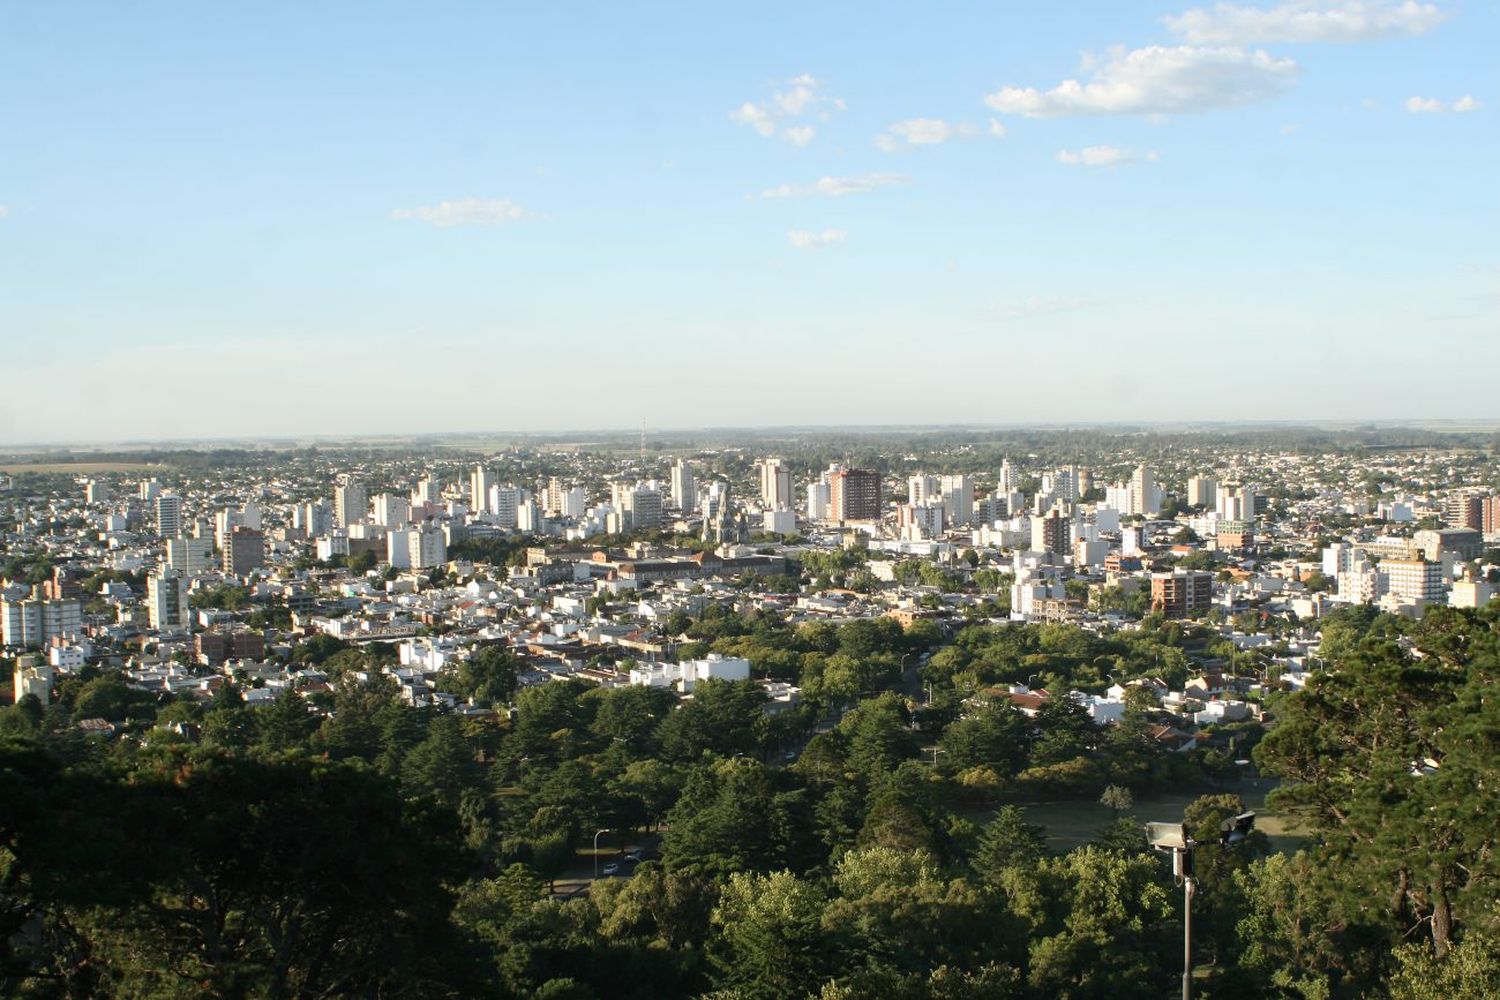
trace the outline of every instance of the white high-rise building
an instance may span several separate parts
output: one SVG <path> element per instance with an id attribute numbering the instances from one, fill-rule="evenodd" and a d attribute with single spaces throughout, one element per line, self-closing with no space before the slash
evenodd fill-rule
<path id="1" fill-rule="evenodd" d="M 441 528 L 429 525 L 411 530 L 408 536 L 409 564 L 413 569 L 423 569 L 435 567 L 443 564 L 447 561 L 446 538 Z"/>
<path id="2" fill-rule="evenodd" d="M 368 514 L 368 496 L 365 487 L 350 477 L 345 476 L 334 490 L 334 519 L 338 527 L 347 527 L 364 521 Z"/>
<path id="3" fill-rule="evenodd" d="M 409 526 L 402 526 L 388 531 L 386 535 L 386 560 L 391 567 L 399 570 L 411 568 L 410 540 L 416 529 Z"/>
<path id="4" fill-rule="evenodd" d="M 1481 580 L 1471 579 L 1454 581 L 1449 597 L 1449 606 L 1475 609 L 1485 607 L 1495 595 L 1496 590 L 1493 585 Z"/>
<path id="5" fill-rule="evenodd" d="M 655 529 L 662 524 L 663 495 L 648 484 L 620 481 L 611 484 L 611 505 L 620 516 L 620 522 L 628 530 Z"/>
<path id="6" fill-rule="evenodd" d="M 1379 565 L 1380 572 L 1386 581 L 1385 591 L 1408 603 L 1441 603 L 1445 596 L 1445 577 L 1443 563 L 1419 558 L 1410 560 L 1384 559 Z"/>
<path id="7" fill-rule="evenodd" d="M 1239 486 L 1219 485 L 1216 489 L 1215 509 L 1221 520 L 1238 521 L 1248 521 L 1254 519 L 1254 493 Z"/>
<path id="8" fill-rule="evenodd" d="M 923 473 L 909 477 L 908 482 L 908 504 L 913 506 L 926 504 L 940 495 L 940 486 L 938 477 Z"/>
<path id="9" fill-rule="evenodd" d="M 1076 502 L 1079 498 L 1081 489 L 1079 471 L 1073 466 L 1066 466 L 1061 468 L 1044 473 L 1041 478 L 1041 492 L 1049 497 L 1052 501 L 1061 500 L 1068 502 Z"/>
<path id="10" fill-rule="evenodd" d="M 716 522 L 724 513 L 729 502 L 729 493 L 728 484 L 722 481 L 716 480 L 709 483 L 701 498 L 700 507 L 700 512 L 705 522 Z"/>
<path id="11" fill-rule="evenodd" d="M 44 705 L 50 702 L 53 682 L 55 678 L 55 669 L 50 662 L 40 660 L 36 655 L 17 657 L 13 674 L 13 702 L 18 703 L 28 695 L 34 696 Z"/>
<path id="12" fill-rule="evenodd" d="M 823 481 L 815 481 L 808 484 L 806 488 L 807 508 L 807 515 L 809 520 L 816 521 L 826 520 L 830 501 L 830 484 Z"/>
<path id="13" fill-rule="evenodd" d="M 216 568 L 218 564 L 214 557 L 214 543 L 211 537 L 176 538 L 165 540 L 165 557 L 167 566 L 180 576 L 191 577 L 206 573 Z"/>
<path id="14" fill-rule="evenodd" d="M 1016 484 L 1014 471 L 1008 457 L 1002 460 L 996 492 L 999 495 L 1005 495 L 1015 491 Z"/>
<path id="15" fill-rule="evenodd" d="M 902 539 L 913 541 L 930 540 L 941 536 L 944 528 L 945 508 L 941 501 L 934 498 L 924 503 L 903 505 L 898 508 L 898 525 Z"/>
<path id="16" fill-rule="evenodd" d="M 241 512 L 231 507 L 227 507 L 214 514 L 214 537 L 216 546 L 221 550 L 225 548 L 226 542 L 234 528 L 244 525 Z"/>
<path id="17" fill-rule="evenodd" d="M 1367 557 L 1364 551 L 1355 549 L 1347 568 L 1337 574 L 1337 597 L 1341 602 L 1366 604 L 1378 601 L 1385 593 L 1387 579 Z"/>
<path id="18" fill-rule="evenodd" d="M 435 504 L 441 500 L 441 487 L 429 476 L 420 481 L 411 493 L 411 501 L 412 505 Z"/>
<path id="19" fill-rule="evenodd" d="M 561 496 L 561 503 L 559 512 L 563 518 L 581 518 L 585 516 L 587 507 L 587 495 L 583 488 L 575 486 L 564 491 Z"/>
<path id="20" fill-rule="evenodd" d="M 762 506 L 768 510 L 790 509 L 793 501 L 791 471 L 790 467 L 780 458 L 766 458 L 760 464 Z"/>
<path id="21" fill-rule="evenodd" d="M 301 529 L 308 538 L 316 538 L 327 534 L 333 527 L 333 513 L 329 505 L 318 502 L 311 502 L 299 505 L 293 509 L 293 526 Z"/>
<path id="22" fill-rule="evenodd" d="M 633 530 L 641 530 L 659 528 L 662 522 L 663 499 L 662 494 L 653 489 L 642 487 L 625 494 Z"/>
<path id="23" fill-rule="evenodd" d="M 518 509 L 523 499 L 521 489 L 512 485 L 495 485 L 490 487 L 486 502 L 480 509 L 489 511 L 494 517 L 496 526 L 508 530 L 517 528 Z"/>
<path id="24" fill-rule="evenodd" d="M 182 502 L 180 497 L 174 494 L 164 493 L 155 497 L 155 509 L 157 532 L 163 538 L 179 537 L 182 532 Z"/>
<path id="25" fill-rule="evenodd" d="M 1158 513 L 1161 508 L 1161 493 L 1150 470 L 1143 463 L 1135 471 L 1129 484 L 1130 494 L 1130 508 L 1128 513 L 1150 517 Z"/>
<path id="26" fill-rule="evenodd" d="M 974 491 L 972 479 L 966 475 L 944 475 L 940 481 L 941 497 L 945 515 L 945 523 L 955 526 L 965 526 L 972 522 L 974 510 Z"/>
<path id="27" fill-rule="evenodd" d="M 174 568 L 166 567 L 148 577 L 147 583 L 148 613 L 150 626 L 159 631 L 181 630 L 190 628 L 189 595 L 185 580 Z"/>
<path id="28" fill-rule="evenodd" d="M 481 465 L 476 465 L 470 474 L 469 504 L 472 511 L 478 513 L 487 511 L 487 506 L 491 487 L 495 485 L 492 473 Z"/>
<path id="29" fill-rule="evenodd" d="M 1201 475 L 1188 478 L 1187 485 L 1187 505 L 1201 507 L 1207 510 L 1215 507 L 1218 485 L 1216 479 L 1206 476 Z"/>
<path id="30" fill-rule="evenodd" d="M 1361 551 L 1352 545 L 1344 543 L 1333 543 L 1323 549 L 1321 560 L 1321 571 L 1323 575 L 1331 579 L 1337 579 L 1338 575 L 1349 570 L 1352 566 L 1356 557 Z"/>
<path id="31" fill-rule="evenodd" d="M 399 527 L 409 522 L 411 518 L 411 505 L 408 498 L 399 494 L 383 493 L 376 496 L 373 501 L 373 520 L 378 524 L 391 528 Z"/>
<path id="32" fill-rule="evenodd" d="M 672 506 L 682 511 L 691 511 L 696 505 L 697 499 L 696 484 L 692 468 L 683 458 L 678 458 L 672 468 L 670 478 L 670 494 Z"/>
<path id="33" fill-rule="evenodd" d="M 0 642 L 13 646 L 42 646 L 55 637 L 68 637 L 80 635 L 82 625 L 82 602 L 75 598 L 42 599 L 35 588 L 30 598 L 14 601 L 0 601 Z"/>
<path id="34" fill-rule="evenodd" d="M 553 476 L 548 479 L 545 484 L 541 484 L 539 479 L 539 502 L 544 514 L 549 517 L 557 516 L 561 509 L 561 498 L 564 491 L 564 484 L 559 477 Z"/>
<path id="35" fill-rule="evenodd" d="M 517 504 L 515 526 L 517 530 L 529 533 L 537 533 L 542 531 L 545 526 L 543 514 L 540 505 L 528 497 Z"/>

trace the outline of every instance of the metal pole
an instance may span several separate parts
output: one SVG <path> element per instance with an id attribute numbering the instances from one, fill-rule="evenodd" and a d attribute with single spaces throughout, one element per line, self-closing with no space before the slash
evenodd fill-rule
<path id="1" fill-rule="evenodd" d="M 598 838 L 603 832 L 608 832 L 608 828 L 597 831 L 593 839 L 593 857 L 594 879 L 597 880 L 598 876 Z"/>
<path id="2" fill-rule="evenodd" d="M 1195 887 L 1195 879 L 1191 874 L 1184 877 L 1184 969 L 1182 983 L 1182 1000 L 1192 1000 L 1192 903 Z"/>

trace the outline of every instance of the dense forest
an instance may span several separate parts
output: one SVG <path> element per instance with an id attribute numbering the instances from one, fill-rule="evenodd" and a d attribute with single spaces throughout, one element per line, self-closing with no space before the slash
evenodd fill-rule
<path id="1" fill-rule="evenodd" d="M 803 708 L 772 716 L 757 684 L 704 683 L 686 700 L 667 690 L 555 682 L 514 691 L 517 662 L 497 646 L 443 678 L 448 689 L 502 711 L 469 717 L 408 708 L 360 651 L 323 638 L 296 651 L 332 679 L 329 691 L 306 697 L 291 691 L 253 708 L 231 684 L 207 704 L 157 698 L 92 669 L 63 681 L 51 706 L 30 699 L 0 712 L 0 994 L 28 997 L 954 997 L 1162 997 L 1180 975 L 1182 903 L 1163 858 L 1148 851 L 1130 797 L 1194 788 L 1183 822 L 1206 843 L 1241 808 L 1221 749 L 1174 753 L 1152 739 L 1145 705 L 1104 729 L 1063 698 L 1029 719 L 996 686 L 1020 678 L 1076 685 L 1179 667 L 1192 627 L 1150 621 L 1139 636 L 1105 639 L 1051 626 L 970 626 L 956 637 L 881 621 L 789 629 L 766 616 L 719 615 L 680 624 L 707 648 L 756 653 L 770 672 L 817 679 Z M 1274 722 L 1252 753 L 1260 773 L 1282 780 L 1274 801 L 1301 816 L 1310 834 L 1297 854 L 1273 853 L 1266 839 L 1197 849 L 1199 995 L 1207 997 L 1485 997 L 1500 995 L 1500 898 L 1494 846 L 1500 823 L 1500 604 L 1478 613 L 1436 608 L 1416 623 L 1355 609 L 1326 624 L 1327 674 L 1268 703 Z M 1024 806 L 1052 796 L 1096 800 L 1102 792 L 1118 816 L 1080 848 L 1053 851 Z M 638 849 L 620 876 L 589 883 L 601 836 L 607 860 Z M 114 736 L 78 727 L 85 718 L 113 722 Z"/>

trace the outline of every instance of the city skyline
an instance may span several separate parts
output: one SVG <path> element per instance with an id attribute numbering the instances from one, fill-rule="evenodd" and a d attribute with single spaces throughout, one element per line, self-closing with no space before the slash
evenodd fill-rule
<path id="1" fill-rule="evenodd" d="M 1484 421 L 1497 416 L 1486 374 L 1500 367 L 1500 268 L 1486 164 L 1495 162 L 1495 6 L 1405 2 L 1065 5 L 1036 10 L 769 7 L 757 16 L 663 6 L 514 11 L 458 4 L 436 12 L 386 4 L 195 11 L 167 4 L 0 7 L 0 104 L 8 123 L 0 164 L 0 324 L 8 351 L 0 444 L 632 428 L 644 415 L 653 427 L 1155 423 L 1218 417 L 1303 422 L 1385 419 Z M 1445 363 L 1420 395 L 1396 375 L 1417 350 Z"/>

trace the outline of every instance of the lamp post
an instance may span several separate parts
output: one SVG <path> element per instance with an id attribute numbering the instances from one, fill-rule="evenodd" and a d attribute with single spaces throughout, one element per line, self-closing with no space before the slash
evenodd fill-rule
<path id="1" fill-rule="evenodd" d="M 1194 851 L 1200 843 L 1186 836 L 1183 824 L 1159 823 L 1146 823 L 1146 834 L 1149 845 L 1156 850 L 1171 853 L 1173 858 L 1173 875 L 1184 887 L 1182 1000 L 1192 1000 L 1192 903 L 1197 884 L 1194 872 Z M 1218 843 L 1226 847 L 1237 845 L 1245 840 L 1253 828 L 1255 812 L 1246 812 L 1223 822 Z"/>
<path id="2" fill-rule="evenodd" d="M 594 879 L 597 880 L 598 876 L 598 844 L 599 838 L 604 832 L 609 832 L 608 828 L 597 830 L 593 838 L 593 857 Z"/>

